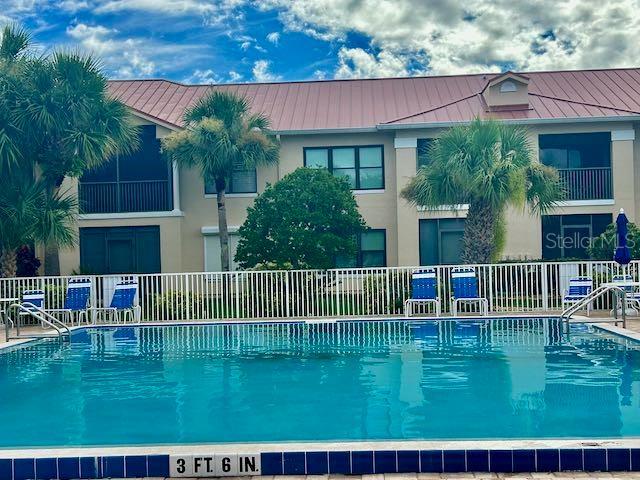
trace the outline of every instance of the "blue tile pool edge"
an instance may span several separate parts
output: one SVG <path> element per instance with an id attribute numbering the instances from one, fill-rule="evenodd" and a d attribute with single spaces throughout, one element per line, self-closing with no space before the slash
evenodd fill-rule
<path id="1" fill-rule="evenodd" d="M 580 471 L 640 471 L 640 439 L 634 447 L 618 446 L 607 448 L 601 446 L 562 448 L 528 448 L 464 449 L 460 448 L 417 450 L 408 445 L 406 449 L 395 450 L 383 447 L 372 450 L 365 449 L 341 450 L 319 450 L 316 445 L 307 451 L 299 449 L 276 451 L 264 451 L 250 455 L 260 456 L 260 472 L 234 472 L 233 476 L 252 475 L 311 475 L 335 473 L 348 474 L 435 473 L 493 472 L 498 473 Z M 8 458 L 0 453 L 0 479 L 5 480 L 56 480 L 117 478 L 170 477 L 172 456 L 190 458 L 191 454 L 175 453 L 90 456 L 57 456 L 47 455 L 30 457 Z M 223 456 L 248 455 L 231 453 L 227 448 Z M 193 476 L 187 472 L 182 476 Z"/>

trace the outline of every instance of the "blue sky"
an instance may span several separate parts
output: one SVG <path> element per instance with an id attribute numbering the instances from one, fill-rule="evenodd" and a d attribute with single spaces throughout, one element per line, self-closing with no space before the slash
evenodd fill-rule
<path id="1" fill-rule="evenodd" d="M 53 46 L 77 48 L 99 56 L 108 75 L 113 78 L 161 77 L 189 83 L 206 83 L 447 74 L 498 71 L 506 69 L 531 70 L 640 66 L 640 54 L 635 46 L 640 29 L 639 0 L 619 0 L 615 2 L 538 0 L 534 3 L 508 0 L 196 0 L 1 0 L 0 23 L 18 22 L 32 31 L 39 49 L 50 50 Z"/>

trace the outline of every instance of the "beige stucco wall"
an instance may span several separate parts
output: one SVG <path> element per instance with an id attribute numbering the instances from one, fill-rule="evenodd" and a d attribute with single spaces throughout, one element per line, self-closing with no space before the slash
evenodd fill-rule
<path id="1" fill-rule="evenodd" d="M 408 139 L 435 137 L 440 131 L 433 129 L 390 132 L 281 136 L 281 152 L 279 165 L 258 168 L 258 193 L 262 192 L 266 186 L 303 165 L 303 148 L 315 146 L 350 146 L 379 144 L 384 145 L 385 189 L 377 191 L 358 191 L 354 193 L 364 219 L 371 228 L 385 228 L 387 235 L 387 262 L 388 266 L 403 265 L 417 265 L 419 261 L 418 221 L 423 218 L 466 217 L 466 210 L 422 211 L 399 197 L 399 193 L 416 171 L 416 147 L 406 147 Z M 204 195 L 204 185 L 197 170 L 187 169 L 179 172 L 180 212 L 171 212 L 169 216 L 140 217 L 132 218 L 126 215 L 114 215 L 107 219 L 85 218 L 80 220 L 78 227 L 159 225 L 161 233 L 162 272 L 201 271 L 204 267 L 204 240 L 202 228 L 215 228 L 218 224 L 215 196 Z M 640 209 L 640 197 L 635 193 L 640 186 L 640 144 L 638 139 L 612 141 L 612 154 L 614 201 L 579 205 L 562 205 L 549 212 L 555 214 L 616 213 L 622 206 L 632 221 Z M 510 259 L 537 259 L 541 257 L 541 219 L 524 209 L 509 208 L 506 217 L 507 234 L 504 257 Z M 544 133 L 564 133 L 633 130 L 632 123 L 587 123 L 530 125 L 532 147 L 537 152 L 538 135 Z M 232 231 L 244 223 L 247 208 L 254 200 L 255 194 L 229 194 L 227 198 L 228 225 Z M 79 249 L 61 252 L 61 266 L 64 274 L 79 268 Z M 404 140 L 404 148 L 395 148 L 395 138 Z M 159 126 L 158 137 L 166 135 L 170 130 Z M 65 180 L 71 189 L 75 189 L 75 180 Z"/>
<path id="2" fill-rule="evenodd" d="M 631 221 L 635 221 L 640 199 L 635 193 L 640 185 L 640 175 L 638 166 L 640 161 L 640 139 L 633 140 L 620 140 L 612 141 L 612 167 L 614 200 L 610 202 L 591 202 L 581 205 L 564 203 L 553 209 L 549 214 L 586 214 L 611 213 L 615 216 L 620 208 L 624 208 Z M 540 217 L 524 208 L 508 208 L 505 220 L 507 234 L 503 255 L 503 259 L 540 259 L 542 255 L 542 231 Z M 397 207 L 398 223 L 401 227 L 401 237 L 399 241 L 398 265 L 417 265 L 419 261 L 418 222 L 421 218 L 466 217 L 466 210 L 452 211 L 422 212 L 399 197 Z M 629 123 L 601 122 L 603 123 L 588 123 L 529 125 L 531 144 L 534 151 L 538 153 L 538 135 L 550 133 L 578 133 L 634 130 L 634 126 Z M 411 176 L 416 174 L 416 148 L 397 148 L 396 153 L 396 175 L 398 180 L 397 191 L 399 192 Z M 403 139 L 437 137 L 441 130 L 433 129 L 407 130 L 397 132 L 397 137 Z"/>

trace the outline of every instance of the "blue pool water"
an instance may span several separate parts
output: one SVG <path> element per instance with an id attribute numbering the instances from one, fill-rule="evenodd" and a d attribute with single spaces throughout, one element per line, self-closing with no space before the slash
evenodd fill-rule
<path id="1" fill-rule="evenodd" d="M 596 438 L 640 436 L 640 354 L 637 343 L 581 326 L 564 335 L 557 320 L 529 319 L 474 322 L 350 322 L 318 325 L 287 324 L 90 328 L 74 333 L 71 344 L 43 340 L 0 353 L 0 447 L 291 441 L 316 440 L 447 439 L 577 437 Z"/>

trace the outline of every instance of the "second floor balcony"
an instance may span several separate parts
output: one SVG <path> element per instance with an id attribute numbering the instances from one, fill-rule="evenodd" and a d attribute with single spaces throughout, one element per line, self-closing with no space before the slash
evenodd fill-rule
<path id="1" fill-rule="evenodd" d="M 612 176 L 612 171 L 611 167 L 587 167 L 583 168 L 558 168 L 561 181 L 565 189 L 567 200 L 592 200 L 613 199 Z"/>
<path id="2" fill-rule="evenodd" d="M 171 211 L 174 207 L 172 169 L 160 153 L 160 143 L 156 136 L 156 130 L 154 126 L 149 125 L 140 127 L 140 148 L 131 154 L 114 158 L 97 168 L 87 172 L 79 179 L 78 193 L 81 212 L 85 214 L 98 214 Z"/>
<path id="3" fill-rule="evenodd" d="M 173 210 L 172 185 L 169 180 L 141 180 L 139 181 L 105 182 L 80 182 L 79 187 L 79 199 L 82 213 L 116 213 L 139 212 L 168 211 Z"/>
<path id="4" fill-rule="evenodd" d="M 540 159 L 542 163 L 556 168 L 566 192 L 566 201 L 613 200 L 613 185 L 611 155 L 611 132 L 595 132 L 593 133 L 556 134 L 539 135 Z"/>

